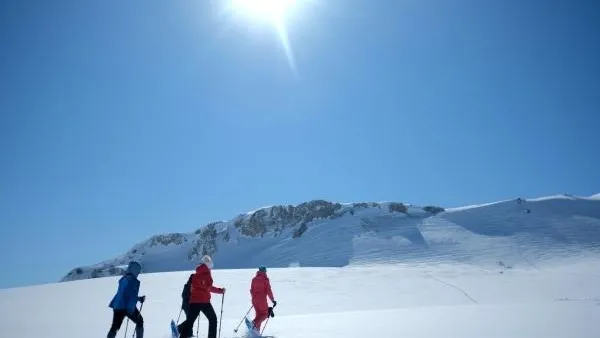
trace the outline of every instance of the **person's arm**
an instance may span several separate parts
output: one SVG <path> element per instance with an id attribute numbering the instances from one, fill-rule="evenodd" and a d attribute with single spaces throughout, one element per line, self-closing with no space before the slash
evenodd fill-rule
<path id="1" fill-rule="evenodd" d="M 276 304 L 271 287 L 270 282 L 268 279 L 266 282 L 266 291 L 267 295 L 271 301 L 272 303 Z"/>
<path id="2" fill-rule="evenodd" d="M 136 287 L 135 283 L 128 278 L 124 278 L 122 281 L 124 289 L 123 294 L 124 299 L 124 303 L 128 312 L 131 313 L 135 310 L 138 299 L 138 293 L 139 289 Z"/>
<path id="3" fill-rule="evenodd" d="M 211 287 L 211 292 L 219 294 L 223 294 L 225 292 L 225 288 L 223 288 Z"/>
<path id="4" fill-rule="evenodd" d="M 212 286 L 211 286 L 210 290 L 212 293 L 223 294 L 225 293 L 225 288 L 220 288 Z"/>

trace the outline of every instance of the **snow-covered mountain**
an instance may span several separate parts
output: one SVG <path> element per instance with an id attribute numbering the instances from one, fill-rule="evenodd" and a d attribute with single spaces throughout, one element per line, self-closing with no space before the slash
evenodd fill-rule
<path id="1" fill-rule="evenodd" d="M 576 256 L 597 255 L 600 251 L 600 200 L 597 195 L 590 197 L 560 195 L 533 199 L 515 199 L 479 205 L 447 209 L 435 206 L 417 206 L 395 202 L 339 203 L 317 200 L 293 206 L 272 206 L 239 215 L 232 220 L 210 223 L 190 233 L 175 233 L 156 235 L 134 246 L 125 254 L 91 266 L 78 267 L 70 271 L 61 281 L 66 281 L 120 275 L 125 265 L 132 259 L 142 262 L 144 272 L 159 272 L 189 270 L 193 268 L 204 253 L 214 256 L 215 268 L 250 268 L 262 264 L 272 267 L 305 266 L 322 267 L 335 267 L 383 262 L 437 263 L 450 262 L 472 263 L 510 267 L 522 265 L 538 266 L 560 258 L 568 259 Z"/>
<path id="2" fill-rule="evenodd" d="M 214 295 L 213 302 L 224 337 L 247 338 L 246 330 L 238 325 L 250 306 L 249 285 L 259 263 L 269 264 L 268 272 L 277 301 L 276 316 L 267 323 L 265 337 L 353 338 L 387 336 L 433 338 L 445 336 L 470 338 L 481 337 L 598 337 L 596 319 L 600 314 L 600 298 L 597 285 L 600 265 L 600 199 L 562 195 L 533 199 L 518 199 L 444 210 L 437 207 L 420 207 L 395 203 L 361 203 L 343 204 L 315 201 L 295 206 L 269 207 L 241 215 L 229 221 L 209 224 L 191 233 L 158 235 L 136 245 L 122 256 L 71 273 L 64 280 L 87 279 L 79 281 L 0 290 L 0 325 L 5 336 L 38 334 L 41 327 L 46 337 L 71 337 L 86 332 L 105 335 L 112 320 L 112 312 L 107 306 L 118 285 L 118 277 L 94 279 L 88 278 L 120 274 L 120 268 L 130 259 L 139 259 L 148 273 L 142 274 L 140 294 L 148 295 L 143 307 L 145 338 L 169 337 L 169 322 L 183 320 L 180 310 L 182 287 L 202 253 L 212 253 L 217 266 L 212 275 L 216 286 L 228 288 L 226 296 Z M 208 326 L 205 317 L 201 317 L 195 328 L 197 336 L 204 336 Z M 118 335 L 131 334 L 131 323 L 124 323 Z M 64 330 L 64 318 L 70 318 L 75 330 Z M 35 304 L 35 314 L 31 316 L 31 304 Z M 224 269 L 246 266 L 252 269 Z"/>

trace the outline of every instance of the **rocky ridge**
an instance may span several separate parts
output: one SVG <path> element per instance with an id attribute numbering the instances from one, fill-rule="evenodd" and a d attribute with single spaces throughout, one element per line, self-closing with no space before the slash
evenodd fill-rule
<path id="1" fill-rule="evenodd" d="M 369 208 L 374 208 L 391 213 L 407 213 L 410 207 L 427 215 L 434 215 L 444 211 L 443 207 L 433 206 L 417 207 L 397 202 L 367 202 L 343 204 L 321 200 L 313 200 L 296 205 L 280 205 L 262 208 L 255 211 L 239 215 L 230 221 L 222 221 L 212 222 L 191 233 L 172 233 L 156 235 L 132 247 L 128 252 L 114 260 L 99 263 L 90 267 L 77 267 L 68 272 L 60 281 L 65 281 L 121 275 L 130 260 L 142 260 L 149 250 L 179 246 L 186 249 L 187 253 L 186 257 L 189 262 L 197 262 L 201 256 L 206 254 L 213 255 L 219 251 L 219 243 L 228 243 L 231 239 L 234 229 L 239 235 L 251 238 L 278 237 L 289 231 L 293 240 L 300 237 L 307 231 L 312 221 L 326 219 L 336 219 L 348 214 L 352 215 L 361 210 Z"/>

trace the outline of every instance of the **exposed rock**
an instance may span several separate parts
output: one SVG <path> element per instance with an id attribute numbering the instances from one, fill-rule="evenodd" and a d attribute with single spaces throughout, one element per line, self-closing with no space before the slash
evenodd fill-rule
<path id="1" fill-rule="evenodd" d="M 402 203 L 393 202 L 389 204 L 389 212 L 394 212 L 407 213 L 407 207 Z"/>
<path id="2" fill-rule="evenodd" d="M 66 281 L 79 279 L 83 277 L 84 270 L 80 267 L 78 267 L 69 271 L 67 275 L 60 280 L 62 281 Z"/>
<path id="3" fill-rule="evenodd" d="M 268 225 L 272 225 L 274 222 L 273 218 L 267 217 L 268 213 L 264 208 L 253 213 L 246 224 L 242 227 L 241 231 L 244 235 L 248 235 L 253 237 L 262 236 L 266 233 Z"/>
<path id="4" fill-rule="evenodd" d="M 292 236 L 293 238 L 297 238 L 301 236 L 308 228 L 306 223 L 302 223 L 300 227 L 295 230 Z"/>
<path id="5" fill-rule="evenodd" d="M 93 269 L 88 270 L 89 278 L 97 278 L 113 276 L 120 276 L 124 274 L 125 270 L 119 267 L 112 265 L 107 265 L 107 266 L 91 268 Z M 78 278 L 73 276 L 70 279 L 69 276 L 65 277 L 64 280 L 71 280 L 82 279 L 86 274 L 84 270 L 81 270 L 81 274 L 78 274 Z"/>
<path id="6" fill-rule="evenodd" d="M 223 241 L 225 242 L 229 242 L 230 240 L 230 235 L 229 231 L 226 231 L 223 236 Z"/>
<path id="7" fill-rule="evenodd" d="M 353 203 L 352 208 L 356 210 L 357 209 L 362 209 L 369 208 L 369 203 Z"/>
<path id="8" fill-rule="evenodd" d="M 322 200 L 315 200 L 309 202 L 303 203 L 296 206 L 277 206 L 258 210 L 251 214 L 249 218 L 239 218 L 235 220 L 234 225 L 243 235 L 253 237 L 262 237 L 268 232 L 272 232 L 276 236 L 280 234 L 284 229 L 295 226 L 298 224 L 304 224 L 310 222 L 316 219 L 331 219 L 341 217 L 341 214 L 335 213 L 343 207 L 338 203 L 333 203 Z"/>
<path id="9" fill-rule="evenodd" d="M 203 227 L 200 228 L 195 231 L 194 233 L 197 235 L 201 234 L 207 228 L 214 228 L 218 225 L 223 223 L 222 221 L 218 221 L 216 222 L 212 222 Z"/>
<path id="10" fill-rule="evenodd" d="M 321 200 L 315 200 L 309 202 L 300 204 L 295 209 L 295 214 L 301 214 L 304 221 L 311 221 L 315 219 L 331 218 L 335 213 L 335 212 L 341 208 L 341 204 L 337 203 L 332 203 L 327 201 Z"/>
<path id="11" fill-rule="evenodd" d="M 171 234 L 155 235 L 149 239 L 149 247 L 153 247 L 159 245 L 167 246 L 171 244 L 179 245 L 188 240 L 185 235 L 181 233 L 169 233 Z"/>
<path id="12" fill-rule="evenodd" d="M 234 221 L 234 225 L 236 229 L 238 229 L 243 225 L 244 219 L 243 215 L 241 215 L 237 217 L 236 218 Z"/>
<path id="13" fill-rule="evenodd" d="M 113 266 L 111 266 L 108 271 L 110 275 L 116 275 L 120 273 L 120 270 Z"/>
<path id="14" fill-rule="evenodd" d="M 422 208 L 424 211 L 432 214 L 435 215 L 437 214 L 445 211 L 445 209 L 441 207 L 435 206 L 426 206 Z"/>
<path id="15" fill-rule="evenodd" d="M 221 222 L 215 222 L 209 224 L 203 228 L 197 230 L 196 234 L 200 236 L 194 241 L 192 249 L 188 252 L 188 259 L 194 261 L 198 261 L 202 256 L 207 254 L 212 256 L 217 250 L 217 232 L 216 225 Z"/>

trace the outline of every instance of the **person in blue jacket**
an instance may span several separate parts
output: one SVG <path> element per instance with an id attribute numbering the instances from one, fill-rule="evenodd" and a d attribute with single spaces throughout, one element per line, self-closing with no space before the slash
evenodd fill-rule
<path id="1" fill-rule="evenodd" d="M 113 317 L 112 324 L 106 338 L 115 338 L 118 330 L 119 330 L 126 315 L 136 325 L 135 332 L 137 338 L 143 338 L 144 329 L 143 324 L 143 318 L 138 310 L 136 306 L 139 300 L 142 304 L 145 300 L 145 296 L 138 297 L 140 282 L 137 278 L 141 270 L 141 265 L 134 261 L 129 263 L 127 270 L 124 276 L 119 279 L 117 292 L 108 306 L 113 309 Z"/>

